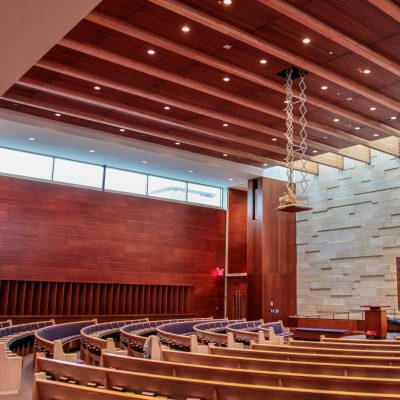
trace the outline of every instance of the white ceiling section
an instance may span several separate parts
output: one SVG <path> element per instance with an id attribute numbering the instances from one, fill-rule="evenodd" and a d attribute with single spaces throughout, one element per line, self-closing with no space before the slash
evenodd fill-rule
<path id="1" fill-rule="evenodd" d="M 0 0 L 0 88 L 0 95 L 2 95 L 63 37 L 91 11 L 102 0 Z"/>
<path id="2" fill-rule="evenodd" d="M 244 183 L 248 180 L 262 175 L 262 169 L 181 150 L 90 129 L 7 110 L 0 109 L 0 147 L 5 147 L 87 162 L 178 179 L 222 187 L 229 187 Z M 28 137 L 34 137 L 35 141 L 30 141 Z M 94 154 L 88 151 L 95 150 Z"/>

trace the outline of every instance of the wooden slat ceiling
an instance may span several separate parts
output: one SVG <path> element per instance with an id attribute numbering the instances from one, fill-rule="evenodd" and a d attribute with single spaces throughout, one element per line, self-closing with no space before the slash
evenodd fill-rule
<path id="1" fill-rule="evenodd" d="M 370 148 L 399 156 L 400 118 L 400 41 L 399 2 L 386 0 L 253 0 L 232 0 L 232 5 L 225 5 L 223 0 L 103 0 L 101 4 L 83 20 L 0 99 L 1 107 L 164 145 L 261 167 L 285 164 L 285 143 L 284 80 L 276 74 L 293 65 L 306 69 L 309 148 L 307 152 L 308 166 L 311 173 L 318 173 L 318 163 L 342 169 L 343 156 L 370 163 Z M 190 32 L 182 32 L 182 26 L 189 26 Z M 308 45 L 301 42 L 305 38 L 312 40 Z M 296 129 L 300 125 L 296 111 Z"/>

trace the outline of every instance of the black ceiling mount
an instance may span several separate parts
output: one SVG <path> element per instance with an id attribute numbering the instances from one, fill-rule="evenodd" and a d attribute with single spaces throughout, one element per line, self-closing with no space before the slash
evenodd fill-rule
<path id="1" fill-rule="evenodd" d="M 286 78 L 286 74 L 287 70 L 291 69 L 293 70 L 292 75 L 292 79 L 294 80 L 299 78 L 301 69 L 295 66 L 293 66 L 281 71 L 276 74 L 277 75 L 281 77 Z M 307 71 L 303 70 L 305 73 L 306 76 L 308 73 Z"/>

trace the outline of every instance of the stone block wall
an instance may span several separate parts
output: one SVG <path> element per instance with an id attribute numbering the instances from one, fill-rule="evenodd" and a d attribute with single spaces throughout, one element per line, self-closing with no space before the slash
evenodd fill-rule
<path id="1" fill-rule="evenodd" d="M 398 159 L 378 152 L 372 152 L 372 165 L 346 160 L 344 171 L 321 166 L 319 177 L 309 177 L 308 204 L 314 209 L 297 214 L 297 225 L 298 279 L 297 283 L 298 313 L 303 315 L 327 312 L 359 311 L 361 305 L 377 304 L 382 305 L 390 305 L 392 309 L 398 309 L 396 265 L 396 257 L 400 257 L 400 165 Z"/>

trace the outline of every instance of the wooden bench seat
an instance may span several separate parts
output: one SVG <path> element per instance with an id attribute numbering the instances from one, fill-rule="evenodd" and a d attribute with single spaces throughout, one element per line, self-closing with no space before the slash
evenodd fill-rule
<path id="1" fill-rule="evenodd" d="M 400 379 L 400 367 L 390 366 L 383 366 L 360 364 L 348 364 L 344 361 L 333 363 L 294 361 L 267 359 L 260 359 L 248 357 L 231 356 L 204 354 L 184 353 L 168 350 L 161 350 L 162 360 L 178 363 L 234 368 L 256 370 L 269 370 L 286 372 L 316 374 L 344 376 L 350 376 L 367 377 Z"/>
<path id="2" fill-rule="evenodd" d="M 397 348 L 383 350 L 347 348 L 332 348 L 320 346 L 298 346 L 292 345 L 288 346 L 282 345 L 254 344 L 250 347 L 254 350 L 261 351 L 275 351 L 283 353 L 292 353 L 315 354 L 324 354 L 341 355 L 356 356 L 391 357 L 400 357 L 400 349 L 395 349 Z"/>
<path id="3" fill-rule="evenodd" d="M 399 393 L 400 387 L 400 381 L 396 379 L 370 378 L 362 377 L 350 377 L 287 372 L 248 370 L 237 369 L 222 367 L 194 365 L 183 363 L 176 363 L 172 362 L 141 359 L 110 354 L 104 354 L 102 361 L 102 365 L 108 368 L 112 368 L 134 372 L 140 372 L 168 376 L 174 376 L 195 379 L 262 385 L 289 387 L 296 387 L 325 390 L 340 389 L 344 387 L 349 391 L 385 393 Z"/>
<path id="4" fill-rule="evenodd" d="M 297 353 L 262 350 L 258 351 L 243 349 L 230 349 L 219 347 L 210 347 L 210 352 L 211 354 L 241 357 L 286 360 L 291 361 L 302 361 L 335 363 L 358 364 L 400 366 L 400 357 L 382 357 L 370 356 L 372 357 L 364 356 L 345 355 L 323 354 L 317 354 Z"/>
<path id="5" fill-rule="evenodd" d="M 336 400 L 367 399 L 371 400 L 386 399 L 400 399 L 400 394 L 394 394 L 351 392 L 328 390 L 319 390 L 261 385 L 252 385 L 241 383 L 236 383 L 183 378 L 115 370 L 103 368 L 79 365 L 62 361 L 42 358 L 39 362 L 39 366 L 42 371 L 42 378 L 46 375 L 57 381 L 62 375 L 77 383 L 69 385 L 72 387 L 82 386 L 89 390 L 97 390 L 86 386 L 90 382 L 97 382 L 107 390 L 118 387 L 118 393 L 122 396 L 133 394 L 137 395 L 143 392 L 151 392 L 174 399 L 180 399 L 195 398 L 219 400 L 237 400 L 241 399 L 252 400 L 278 400 L 294 398 L 298 400 Z M 53 398 L 61 400 L 60 396 L 53 394 Z M 34 396 L 33 400 L 43 400 Z M 102 393 L 97 392 L 100 399 Z M 71 400 L 71 392 L 67 398 Z"/>
<path id="6" fill-rule="evenodd" d="M 369 341 L 363 342 L 352 340 L 343 339 L 336 341 L 330 341 L 326 340 L 322 337 L 320 342 L 314 342 L 289 339 L 289 346 L 306 347 L 321 347 L 335 349 L 352 349 L 371 350 L 396 351 L 400 351 L 400 341 L 397 342 L 393 341 L 389 343 L 384 343 L 383 341 L 377 342 L 373 342 Z"/>

